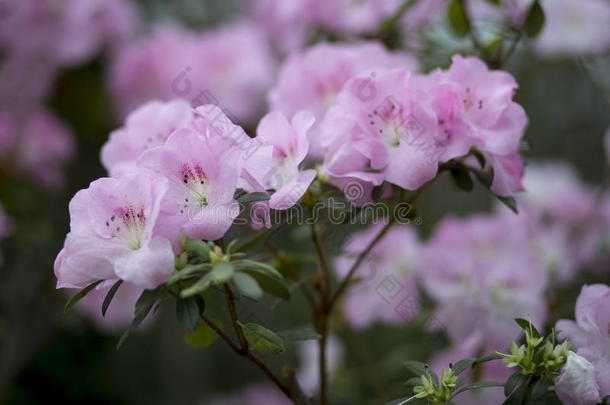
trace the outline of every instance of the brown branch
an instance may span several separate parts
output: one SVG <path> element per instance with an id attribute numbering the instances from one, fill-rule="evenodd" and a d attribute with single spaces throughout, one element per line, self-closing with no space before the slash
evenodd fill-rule
<path id="1" fill-rule="evenodd" d="M 226 293 L 226 299 L 234 329 L 240 343 L 242 349 L 246 354 L 248 351 L 248 343 L 242 330 L 239 324 L 239 320 L 235 304 L 235 299 L 228 283 L 226 283 L 222 286 L 224 286 Z"/>

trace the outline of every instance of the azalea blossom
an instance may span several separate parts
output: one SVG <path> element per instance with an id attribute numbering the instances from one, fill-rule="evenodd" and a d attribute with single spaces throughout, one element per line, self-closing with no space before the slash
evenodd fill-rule
<path id="1" fill-rule="evenodd" d="M 314 122 L 314 118 L 308 111 L 296 113 L 290 122 L 281 112 L 272 112 L 263 117 L 258 126 L 256 140 L 263 145 L 258 156 L 264 154 L 267 159 L 266 164 L 261 164 L 260 160 L 254 159 L 245 161 L 245 170 L 257 181 L 253 186 L 246 181 L 246 189 L 250 188 L 254 191 L 274 190 L 269 201 L 270 209 L 286 209 L 292 207 L 305 193 L 316 175 L 316 171 L 312 169 L 300 171 L 299 166 L 305 158 L 309 149 L 309 143 L 307 134 Z"/>
<path id="2" fill-rule="evenodd" d="M 557 390 L 564 393 L 567 398 L 582 392 L 575 389 L 577 384 L 582 384 L 583 394 L 588 391 L 587 398 L 594 398 L 596 393 L 598 400 L 610 394 L 610 287 L 600 284 L 583 286 L 575 306 L 575 321 L 561 320 L 557 322 L 556 328 L 559 332 L 559 337 L 563 339 L 569 339 L 578 356 L 585 359 L 573 358 L 573 367 L 568 364 L 564 367 L 565 375 L 564 379 L 565 388 Z M 557 382 L 558 388 L 561 384 L 561 376 Z M 576 402 L 565 402 L 569 404 Z M 597 390 L 593 389 L 597 385 Z"/>
<path id="3" fill-rule="evenodd" d="M 125 126 L 112 132 L 108 141 L 102 148 L 101 159 L 109 174 L 114 177 L 132 172 L 136 169 L 137 160 L 148 150 L 155 147 L 162 146 L 173 131 L 187 125 L 189 121 L 193 119 L 193 110 L 188 102 L 181 100 L 173 100 L 166 103 L 158 101 L 151 101 L 139 107 L 126 118 Z"/>
<path id="4" fill-rule="evenodd" d="M 79 191 L 70 202 L 70 232 L 67 236 L 64 247 L 56 258 L 54 266 L 59 288 L 82 288 L 95 281 L 121 278 L 142 288 L 151 289 L 166 281 L 172 273 L 174 266 L 174 255 L 170 242 L 154 232 L 158 219 L 162 201 L 168 188 L 168 181 L 163 178 L 152 178 L 144 174 L 134 174 L 117 178 L 101 178 L 91 183 L 89 188 Z"/>
<path id="5" fill-rule="evenodd" d="M 598 385 L 595 379 L 595 368 L 587 359 L 569 350 L 566 364 L 562 367 L 561 374 L 555 380 L 555 392 L 564 405 L 596 405 L 601 402 L 601 398 Z"/>
<path id="6" fill-rule="evenodd" d="M 339 179 L 347 177 L 376 186 L 384 180 L 410 190 L 418 188 L 436 176 L 439 163 L 467 155 L 472 146 L 480 149 L 494 173 L 491 190 L 506 197 L 522 188 L 523 165 L 519 152 L 519 145 L 527 123 L 527 118 L 522 108 L 511 100 L 517 84 L 507 72 L 489 71 L 483 62 L 475 58 L 465 58 L 456 54 L 448 71 L 437 70 L 427 75 L 414 75 L 404 70 L 394 69 L 361 74 L 347 82 L 338 97 L 338 104 L 329 110 L 324 119 L 322 127 L 325 156 L 324 169 L 331 182 L 338 184 Z"/>
<path id="7" fill-rule="evenodd" d="M 215 240 L 221 238 L 228 229 L 239 212 L 239 206 L 233 196 L 237 187 L 238 178 L 241 171 L 241 161 L 238 148 L 226 148 L 227 140 L 217 135 L 210 135 L 211 130 L 201 132 L 189 127 L 183 127 L 173 132 L 163 146 L 149 150 L 138 162 L 138 166 L 166 179 L 168 183 L 168 191 L 163 200 L 158 228 L 158 232 L 171 240 L 177 249 L 181 232 L 192 238 Z"/>

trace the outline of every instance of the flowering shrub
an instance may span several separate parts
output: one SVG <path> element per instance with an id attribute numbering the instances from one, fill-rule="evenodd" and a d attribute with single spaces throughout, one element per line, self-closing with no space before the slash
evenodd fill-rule
<path id="1" fill-rule="evenodd" d="M 592 182 L 592 173 L 609 172 L 610 132 L 594 146 L 565 144 L 605 156 L 604 166 L 582 170 L 562 160 L 534 159 L 542 114 L 554 115 L 560 128 L 563 118 L 546 107 L 561 96 L 542 94 L 548 101 L 538 106 L 526 97 L 543 92 L 518 67 L 549 63 L 566 55 L 577 57 L 593 83 L 605 85 L 597 65 L 609 48 L 610 5 L 601 0 L 583 0 L 582 5 L 536 0 L 253 1 L 239 18 L 209 17 L 216 26 L 203 30 L 195 14 L 180 16 L 190 24 L 160 20 L 156 5 L 136 5 L 123 1 L 0 1 L 0 232 L 5 254 L 0 259 L 23 269 L 52 249 L 55 288 L 72 290 L 64 311 L 74 308 L 122 352 L 138 342 L 161 339 L 165 363 L 184 347 L 167 343 L 178 333 L 190 349 L 221 355 L 221 345 L 232 354 L 213 364 L 205 378 L 195 373 L 193 351 L 173 374 L 215 388 L 201 403 L 224 404 L 327 404 L 331 403 L 436 404 L 606 404 L 610 399 L 610 295 L 607 276 L 610 253 L 610 192 Z M 46 261 L 43 281 L 19 282 L 7 274 L 1 297 L 25 286 L 38 293 L 51 275 Z M 49 209 L 46 222 L 37 216 L 39 205 L 66 207 L 70 225 Z M 69 316 L 56 324 L 72 333 L 84 325 Z M 21 316 L 0 317 L 0 325 L 18 324 Z M 66 233 L 62 248 L 52 244 L 56 232 Z M 255 380 L 235 359 L 249 365 L 263 381 Z M 61 201 L 63 190 L 69 190 L 71 201 Z M 80 103 L 79 93 L 97 101 Z"/>

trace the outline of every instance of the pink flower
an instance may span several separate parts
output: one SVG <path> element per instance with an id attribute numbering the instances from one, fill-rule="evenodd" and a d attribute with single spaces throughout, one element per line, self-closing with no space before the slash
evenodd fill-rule
<path id="1" fill-rule="evenodd" d="M 358 73 L 375 67 L 382 68 L 400 67 L 411 70 L 415 69 L 417 65 L 415 60 L 409 55 L 389 52 L 382 46 L 375 42 L 364 42 L 353 44 L 336 44 L 320 43 L 302 52 L 294 53 L 284 62 L 280 69 L 279 76 L 275 86 L 268 94 L 271 109 L 280 111 L 289 117 L 301 110 L 308 110 L 313 113 L 317 121 L 321 121 L 327 109 L 336 104 L 337 95 L 348 80 Z M 310 135 L 310 156 L 316 158 L 322 158 L 321 142 L 319 130 L 315 126 Z"/>
<path id="2" fill-rule="evenodd" d="M 135 174 L 117 178 L 101 178 L 91 183 L 89 188 L 79 191 L 70 202 L 70 232 L 67 236 L 64 247 L 55 260 L 55 274 L 58 280 L 57 288 L 81 288 L 94 281 L 120 278 L 142 288 L 151 289 L 166 281 L 170 276 L 174 266 L 174 255 L 169 241 L 153 233 L 158 218 L 162 200 L 168 188 L 167 180 L 163 178 L 153 179 L 143 174 Z"/>
<path id="3" fill-rule="evenodd" d="M 151 36 L 143 38 L 124 47 L 112 62 L 110 77 L 111 92 L 116 102 L 119 115 L 123 116 L 145 101 L 154 98 L 168 100 L 179 97 L 190 101 L 192 105 L 215 104 L 225 108 L 241 120 L 250 120 L 260 112 L 264 93 L 273 80 L 274 64 L 267 45 L 258 26 L 245 22 L 238 22 L 212 30 L 196 33 L 175 26 L 158 28 Z"/>
<path id="4" fill-rule="evenodd" d="M 248 191 L 255 191 L 274 190 L 268 205 L 273 209 L 284 210 L 294 206 L 307 190 L 316 175 L 316 171 L 312 169 L 300 171 L 299 166 L 305 158 L 309 149 L 307 134 L 314 122 L 314 117 L 308 112 L 303 111 L 294 115 L 290 122 L 281 112 L 272 112 L 263 117 L 258 126 L 256 141 L 260 142 L 263 146 L 258 155 L 264 154 L 266 161 L 262 165 L 259 159 L 249 159 L 245 161 L 245 169 L 251 177 L 255 180 L 255 184 L 249 184 L 246 180 L 246 189 L 252 188 Z"/>
<path id="5" fill-rule="evenodd" d="M 108 292 L 117 280 L 109 280 L 102 283 L 90 292 L 76 304 L 75 308 L 89 318 L 97 330 L 112 335 L 123 332 L 128 325 L 133 321 L 136 302 L 144 289 L 128 282 L 123 282 L 115 294 L 107 310 L 106 315 L 102 317 L 101 308 Z M 147 317 L 143 323 L 148 323 L 153 318 Z"/>
<path id="6" fill-rule="evenodd" d="M 535 46 L 536 50 L 546 56 L 576 56 L 597 53 L 602 53 L 610 49 L 610 37 L 608 30 L 610 23 L 610 4 L 603 0 L 583 0 L 576 3 L 569 0 L 546 0 L 541 2 L 545 12 L 545 23 L 542 31 L 536 39 Z"/>
<path id="7" fill-rule="evenodd" d="M 139 161 L 138 166 L 151 171 L 154 175 L 166 178 L 169 182 L 169 187 L 164 199 L 158 228 L 158 232 L 171 240 L 174 246 L 178 247 L 180 232 L 192 237 L 213 240 L 221 238 L 228 229 L 239 212 L 239 206 L 233 197 L 242 165 L 239 151 L 231 139 L 223 137 L 226 133 L 217 133 L 203 117 L 189 126 L 174 131 L 163 146 L 149 150 Z"/>
<path id="8" fill-rule="evenodd" d="M 569 339 L 577 354 L 585 358 L 591 365 L 584 368 L 594 371 L 594 382 L 599 388 L 598 396 L 602 398 L 610 394 L 610 289 L 606 284 L 584 285 L 576 302 L 575 313 L 576 322 L 568 320 L 557 321 L 556 328 L 560 332 L 559 337 L 563 339 Z"/>
<path id="9" fill-rule="evenodd" d="M 350 288 L 344 300 L 343 313 L 347 320 L 354 328 L 363 329 L 378 321 L 396 325 L 404 324 L 419 313 L 420 305 L 415 275 L 420 247 L 415 230 L 406 226 L 394 226 L 374 248 L 355 274 L 355 278 L 362 278 L 360 282 Z M 343 254 L 335 261 L 335 267 L 339 278 L 345 277 L 358 256 L 371 242 L 384 226 L 380 223 L 371 227 L 363 232 L 353 235 L 349 241 L 343 249 Z"/>
<path id="10" fill-rule="evenodd" d="M 323 122 L 323 133 L 326 138 L 323 144 L 326 152 L 325 167 L 328 177 L 353 177 L 378 185 L 384 180 L 410 190 L 416 189 L 436 176 L 438 165 L 438 156 L 441 152 L 440 141 L 437 137 L 437 123 L 433 110 L 423 100 L 427 100 L 426 94 L 415 89 L 409 72 L 402 70 L 385 70 L 381 72 L 374 72 L 369 75 L 362 74 L 348 81 L 338 97 L 338 104 L 329 110 Z"/>
<path id="11" fill-rule="evenodd" d="M 52 114 L 45 110 L 40 109 L 17 115 L 6 112 L 0 112 L 0 140 L 2 159 L 7 171 L 16 174 L 25 174 L 52 191 L 60 189 L 64 184 L 63 167 L 74 155 L 74 142 L 71 131 Z"/>
<path id="12" fill-rule="evenodd" d="M 528 122 L 525 112 L 520 105 L 511 100 L 518 86 L 512 75 L 502 71 L 490 71 L 482 61 L 476 58 L 453 55 L 452 65 L 440 81 L 453 86 L 452 90 L 463 105 L 459 107 L 455 106 L 451 111 L 463 120 L 468 127 L 468 135 L 471 143 L 485 154 L 495 173 L 492 191 L 503 196 L 508 196 L 522 189 L 523 164 L 519 153 L 519 145 Z"/>
<path id="13" fill-rule="evenodd" d="M 112 132 L 109 139 L 103 147 L 101 153 L 101 159 L 109 174 L 114 177 L 134 171 L 138 158 L 151 148 L 162 146 L 173 131 L 186 125 L 193 117 L 193 110 L 188 102 L 181 100 L 174 100 L 169 102 L 152 101 L 143 105 L 130 114 L 126 119 L 125 126 Z"/>
<path id="14" fill-rule="evenodd" d="M 437 228 L 426 246 L 419 268 L 424 287 L 437 304 L 435 316 L 445 331 L 455 341 L 461 341 L 475 331 L 481 334 L 481 341 L 488 345 L 488 350 L 495 350 L 499 347 L 506 347 L 521 331 L 512 319 L 530 315 L 534 324 L 542 324 L 546 316 L 546 309 L 543 293 L 547 283 L 548 270 L 530 250 L 527 228 L 507 216 L 474 216 L 467 219 L 446 219 Z"/>

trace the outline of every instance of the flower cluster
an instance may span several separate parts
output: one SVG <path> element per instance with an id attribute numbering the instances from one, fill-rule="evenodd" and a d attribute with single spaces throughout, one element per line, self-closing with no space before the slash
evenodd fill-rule
<path id="1" fill-rule="evenodd" d="M 483 62 L 475 58 L 456 55 L 448 71 L 436 70 L 426 75 L 418 75 L 402 69 L 376 70 L 361 74 L 347 82 L 338 96 L 338 104 L 330 109 L 321 124 L 325 154 L 324 173 L 329 181 L 341 187 L 347 182 L 359 182 L 366 191 L 386 181 L 409 190 L 416 189 L 437 176 L 439 164 L 458 158 L 465 158 L 474 147 L 481 152 L 493 174 L 492 191 L 502 196 L 509 196 L 522 188 L 523 165 L 519 151 L 527 120 L 524 110 L 511 100 L 518 85 L 510 74 L 500 71 L 490 71 Z"/>
<path id="2" fill-rule="evenodd" d="M 272 194 L 269 200 L 260 202 L 263 210 L 289 208 L 300 199 L 315 176 L 314 170 L 300 171 L 299 165 L 308 152 L 307 132 L 313 123 L 313 117 L 307 112 L 296 113 L 291 122 L 280 113 L 271 113 L 262 119 L 255 138 L 251 139 L 215 105 L 203 105 L 193 110 L 186 101 L 177 100 L 165 103 L 154 101 L 144 105 L 127 118 L 125 127 L 113 132 L 102 152 L 102 161 L 112 177 L 98 179 L 76 194 L 70 204 L 71 230 L 55 263 L 58 287 L 83 287 L 97 280 L 125 280 L 141 288 L 151 289 L 166 281 L 174 270 L 174 255 L 180 252 L 181 234 L 196 239 L 216 240 L 222 238 L 240 212 L 240 207 L 234 197 L 238 189 Z"/>
<path id="3" fill-rule="evenodd" d="M 109 80 L 110 91 L 115 101 L 118 115 L 123 117 L 143 103 L 151 99 L 169 100 L 177 97 L 189 100 L 195 107 L 204 104 L 220 104 L 241 120 L 251 120 L 260 113 L 265 90 L 271 85 L 275 65 L 264 37 L 257 26 L 248 22 L 237 22 L 198 34 L 177 26 L 160 26 L 149 36 L 132 41 L 119 50 L 111 62 Z"/>

